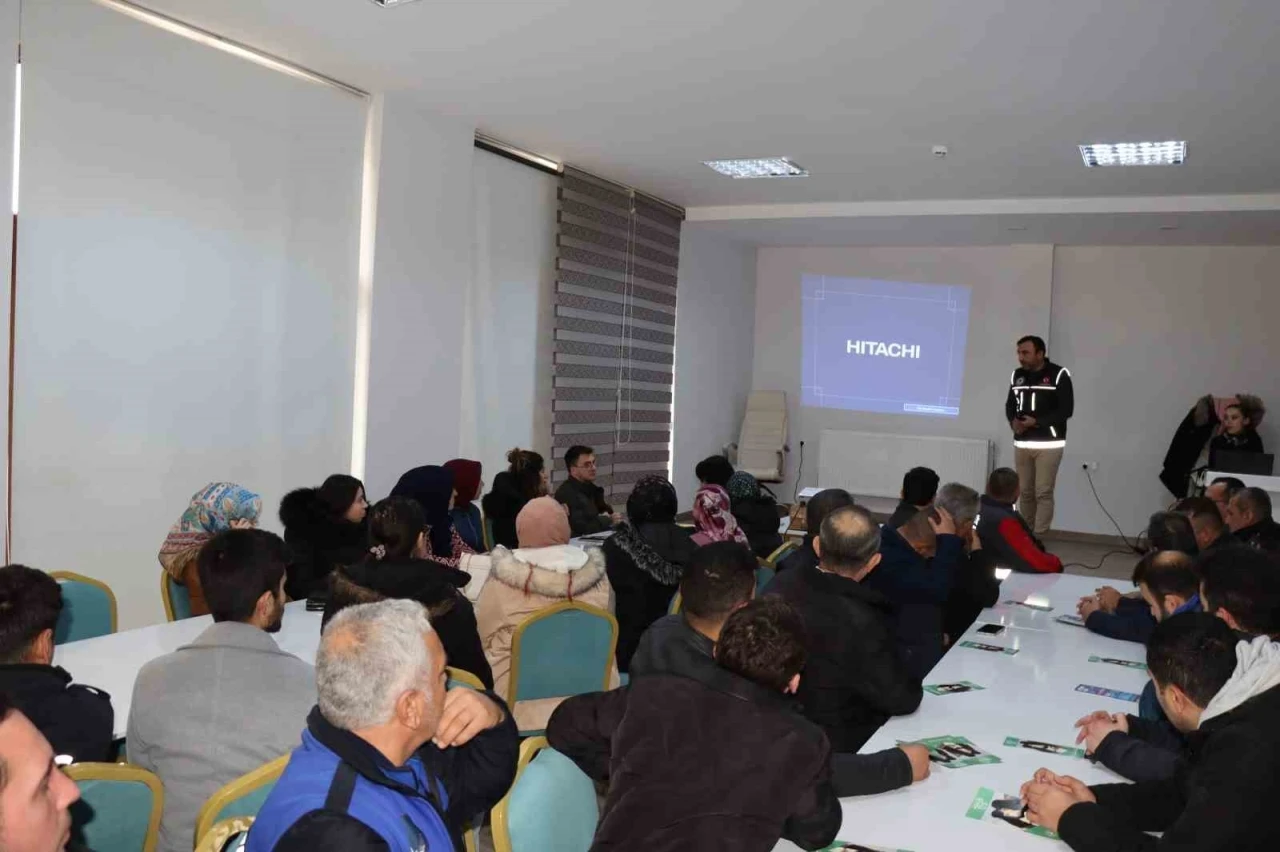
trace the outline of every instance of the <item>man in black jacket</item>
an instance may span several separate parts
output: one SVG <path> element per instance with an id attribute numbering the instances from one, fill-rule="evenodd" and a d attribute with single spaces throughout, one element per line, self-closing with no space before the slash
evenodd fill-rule
<path id="1" fill-rule="evenodd" d="M 816 567 L 801 566 L 778 574 L 764 592 L 781 596 L 800 612 L 806 627 L 808 662 L 798 695 L 808 718 L 823 727 L 837 752 L 856 752 L 889 717 L 913 713 L 922 701 L 921 681 L 912 677 L 899 653 L 894 636 L 893 607 L 884 596 L 860 582 L 880 564 L 880 529 L 868 511 L 853 505 L 830 513 L 824 520 L 815 547 L 821 563 Z"/>
<path id="2" fill-rule="evenodd" d="M 1005 406 L 1005 416 L 1014 434 L 1015 464 L 1022 488 L 1020 510 L 1039 537 L 1049 532 L 1054 512 L 1054 488 L 1066 441 L 1067 422 L 1074 412 L 1074 394 L 1071 376 L 1067 369 L 1048 360 L 1044 340 L 1036 336 L 1025 336 L 1017 342 L 1017 354 L 1020 366 L 1012 374 Z"/>
<path id="3" fill-rule="evenodd" d="M 818 564 L 818 559 L 814 545 L 825 517 L 836 509 L 855 505 L 853 497 L 845 489 L 824 489 L 812 497 L 806 504 L 805 523 L 807 532 L 800 547 L 791 551 L 778 562 L 777 569 L 778 573 L 795 568 L 804 567 L 815 568 Z"/>
<path id="4" fill-rule="evenodd" d="M 1235 542 L 1217 505 L 1212 499 L 1206 496 L 1182 498 L 1175 506 L 1175 511 L 1186 516 L 1190 521 L 1198 550 L 1202 553 Z"/>
<path id="5" fill-rule="evenodd" d="M 1280 792 L 1280 729 L 1274 722 L 1280 712 L 1280 648 L 1265 637 L 1242 643 L 1223 621 L 1205 613 L 1182 613 L 1158 624 L 1148 644 L 1147 663 L 1167 717 L 1188 737 L 1188 756 L 1170 778 L 1130 784 L 1105 784 L 1088 787 L 1076 779 L 1042 769 L 1021 789 L 1029 821 L 1055 831 L 1077 852 L 1139 852 L 1163 850 L 1194 850 L 1198 852 L 1258 852 L 1280 848 L 1280 825 L 1270 813 Z M 1164 832 L 1159 839 L 1144 832 Z"/>
<path id="6" fill-rule="evenodd" d="M 716 649 L 718 666 L 687 676 L 653 674 L 635 679 L 627 688 L 569 698 L 554 711 L 547 728 L 549 743 L 595 779 L 611 782 L 592 849 L 642 849 L 652 852 L 771 850 L 783 836 L 805 849 L 818 849 L 832 842 L 842 822 L 841 808 L 830 779 L 830 745 L 821 730 L 796 712 L 788 693 L 795 693 L 805 662 L 804 629 L 797 614 L 780 599 L 754 601 L 728 618 Z"/>
<path id="7" fill-rule="evenodd" d="M 13 703 L 43 734 L 57 754 L 69 755 L 79 762 L 99 762 L 112 760 L 114 714 L 108 693 L 87 686 L 72 684 L 70 673 L 52 664 L 54 652 L 54 631 L 63 606 L 61 590 L 57 581 L 43 572 L 19 564 L 0 567 L 0 692 L 8 693 Z"/>
<path id="8" fill-rule="evenodd" d="M 1224 517 L 1234 536 L 1240 542 L 1257 549 L 1280 553 L 1280 524 L 1272 518 L 1272 505 L 1268 493 L 1261 488 L 1245 487 L 1230 498 Z"/>
<path id="9" fill-rule="evenodd" d="M 606 531 L 622 519 L 604 499 L 604 490 L 595 483 L 597 472 L 596 458 L 592 448 L 575 444 L 566 451 L 564 458 L 569 477 L 556 491 L 555 498 L 568 508 L 571 531 L 575 537 Z"/>
<path id="10" fill-rule="evenodd" d="M 912 467 L 904 476 L 900 493 L 900 501 L 885 525 L 891 529 L 898 529 L 917 513 L 931 504 L 936 496 L 940 481 L 938 474 L 928 467 Z"/>

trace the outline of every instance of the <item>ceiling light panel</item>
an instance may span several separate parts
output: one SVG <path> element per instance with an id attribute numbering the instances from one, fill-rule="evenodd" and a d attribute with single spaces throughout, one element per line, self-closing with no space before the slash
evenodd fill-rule
<path id="1" fill-rule="evenodd" d="M 705 161 L 704 164 L 721 174 L 737 179 L 795 177 L 805 177 L 809 174 L 807 170 L 785 157 Z"/>
<path id="2" fill-rule="evenodd" d="M 1184 162 L 1186 155 L 1186 141 L 1165 141 L 1161 142 L 1097 143 L 1078 146 L 1086 167 L 1111 166 L 1179 165 Z"/>

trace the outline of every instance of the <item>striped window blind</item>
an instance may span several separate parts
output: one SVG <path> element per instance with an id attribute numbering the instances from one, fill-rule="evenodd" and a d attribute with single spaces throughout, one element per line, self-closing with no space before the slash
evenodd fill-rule
<path id="1" fill-rule="evenodd" d="M 635 481 L 650 473 L 669 475 L 674 368 L 678 254 L 683 211 L 566 166 L 559 191 L 554 333 L 553 488 L 568 477 L 562 455 L 573 444 L 591 445 L 597 454 L 598 479 L 612 505 L 620 512 Z"/>

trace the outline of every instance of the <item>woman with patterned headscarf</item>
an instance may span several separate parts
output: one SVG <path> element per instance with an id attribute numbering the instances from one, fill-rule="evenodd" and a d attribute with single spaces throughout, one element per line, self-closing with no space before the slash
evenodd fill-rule
<path id="1" fill-rule="evenodd" d="M 747 538 L 747 542 L 758 558 L 766 558 L 782 545 L 782 537 L 779 531 L 780 517 L 776 501 L 770 493 L 764 490 L 754 476 L 743 471 L 737 471 L 731 477 L 725 486 L 731 501 L 731 511 Z"/>
<path id="2" fill-rule="evenodd" d="M 731 503 L 729 495 L 724 488 L 717 485 L 704 485 L 695 495 L 692 513 L 697 531 L 693 534 L 692 539 L 699 547 L 715 542 L 730 541 L 748 545 L 748 539 L 731 512 Z"/>
<path id="3" fill-rule="evenodd" d="M 641 636 L 650 624 L 667 613 L 672 598 L 678 589 L 685 565 L 697 546 L 692 540 L 690 530 L 675 525 L 678 503 L 676 491 L 665 477 L 650 474 L 637 481 L 627 501 L 627 518 L 604 544 L 607 575 L 615 594 L 615 613 L 620 627 L 616 656 L 619 671 L 626 672 Z"/>
<path id="4" fill-rule="evenodd" d="M 165 571 L 177 582 L 185 586 L 190 597 L 192 615 L 207 615 L 209 610 L 203 594 L 196 566 L 196 557 L 204 543 L 225 530 L 257 527 L 262 505 L 261 497 L 234 483 L 221 482 L 208 484 L 193 496 L 185 512 L 171 528 L 158 554 L 158 558 Z"/>

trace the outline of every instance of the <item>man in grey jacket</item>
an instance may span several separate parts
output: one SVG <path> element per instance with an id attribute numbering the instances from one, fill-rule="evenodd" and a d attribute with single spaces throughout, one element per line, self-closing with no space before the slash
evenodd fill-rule
<path id="1" fill-rule="evenodd" d="M 127 729 L 127 751 L 130 762 L 156 773 L 164 784 L 165 795 L 158 852 L 189 852 L 194 846 L 196 817 L 205 800 L 223 785 L 291 751 L 299 742 L 303 722 L 316 700 L 314 667 L 281 650 L 270 634 L 279 631 L 285 603 L 284 585 L 288 548 L 278 536 L 265 531 L 248 529 L 223 532 L 203 546 L 196 566 L 215 623 L 190 644 L 144 665 L 135 683 Z"/>

